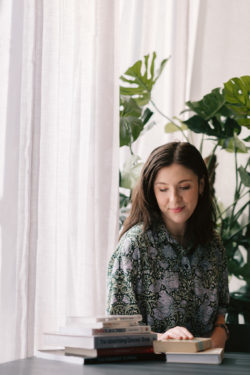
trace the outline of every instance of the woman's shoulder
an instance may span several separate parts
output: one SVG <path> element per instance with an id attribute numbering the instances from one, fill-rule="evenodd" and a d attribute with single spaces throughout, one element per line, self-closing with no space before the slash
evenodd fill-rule
<path id="1" fill-rule="evenodd" d="M 146 235 L 145 230 L 144 232 L 143 224 L 141 223 L 137 223 L 126 231 L 122 236 L 118 244 L 119 245 L 126 243 L 128 243 L 132 245 L 134 244 L 135 245 L 142 242 L 145 239 Z"/>

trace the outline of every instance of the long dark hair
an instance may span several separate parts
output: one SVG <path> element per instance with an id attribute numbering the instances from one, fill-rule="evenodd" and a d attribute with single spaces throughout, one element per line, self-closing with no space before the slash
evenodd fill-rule
<path id="1" fill-rule="evenodd" d="M 198 177 L 198 181 L 204 178 L 204 188 L 203 193 L 199 197 L 196 208 L 192 215 L 188 220 L 186 229 L 185 238 L 195 243 L 204 244 L 210 240 L 214 232 L 216 224 L 216 219 L 215 210 L 211 194 L 207 169 L 206 165 L 200 153 L 194 146 L 187 142 L 170 142 L 153 150 L 146 161 L 142 170 L 140 178 L 132 194 L 132 205 L 130 213 L 124 224 L 120 237 L 129 229 L 134 225 L 138 223 L 143 223 L 143 227 L 144 231 L 150 228 L 154 228 L 154 226 L 162 221 L 161 211 L 158 206 L 154 192 L 154 184 L 156 176 L 159 170 L 164 167 L 169 166 L 174 163 L 179 164 L 193 171 Z"/>

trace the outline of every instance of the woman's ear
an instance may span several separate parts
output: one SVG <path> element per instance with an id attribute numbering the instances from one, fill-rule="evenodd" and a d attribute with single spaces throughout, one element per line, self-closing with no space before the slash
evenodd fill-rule
<path id="1" fill-rule="evenodd" d="M 203 195 L 204 188 L 205 186 L 205 182 L 204 177 L 202 177 L 199 182 L 199 194 L 202 195 Z"/>

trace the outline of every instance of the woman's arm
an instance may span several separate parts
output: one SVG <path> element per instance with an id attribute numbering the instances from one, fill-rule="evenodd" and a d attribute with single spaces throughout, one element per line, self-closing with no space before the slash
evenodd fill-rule
<path id="1" fill-rule="evenodd" d="M 217 317 L 214 327 L 211 337 L 212 341 L 212 347 L 215 348 L 224 348 L 229 335 L 227 327 L 225 323 L 225 320 L 224 315 L 220 314 Z"/>
<path id="2" fill-rule="evenodd" d="M 129 315 L 134 314 L 140 314 L 135 293 L 138 267 L 136 259 L 133 258 L 133 246 L 127 241 L 126 245 L 128 248 L 123 247 L 119 244 L 117 251 L 113 254 L 109 263 L 108 271 L 107 306 L 107 313 L 112 314 L 125 314 Z"/>

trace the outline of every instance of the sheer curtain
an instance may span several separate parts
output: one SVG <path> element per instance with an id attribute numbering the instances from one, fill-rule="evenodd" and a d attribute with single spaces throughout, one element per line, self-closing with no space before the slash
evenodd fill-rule
<path id="1" fill-rule="evenodd" d="M 57 328 L 69 314 L 90 314 L 103 313 L 105 308 L 105 290 L 107 262 L 117 238 L 118 186 L 118 78 L 116 53 L 117 47 L 117 10 L 115 2 L 108 0 L 67 0 L 63 1 L 55 0 L 26 0 L 19 2 L 5 0 L 1 4 L 1 57 L 1 127 L 1 142 L 5 147 L 1 151 L 1 326 L 1 362 L 33 354 L 34 347 L 42 346 L 41 334 L 44 330 Z"/>
<path id="2" fill-rule="evenodd" d="M 154 0 L 120 0 L 120 38 L 122 46 L 119 50 L 120 60 L 120 74 L 124 73 L 127 68 L 147 54 L 156 51 L 158 64 L 164 58 L 171 56 L 162 74 L 153 91 L 153 98 L 163 113 L 169 116 L 178 116 L 183 109 L 186 100 L 199 100 L 206 94 L 216 87 L 222 87 L 224 82 L 235 76 L 249 75 L 250 50 L 249 37 L 249 24 L 248 15 L 250 11 L 250 0 Z M 136 141 L 133 150 L 145 160 L 152 149 L 170 140 L 183 140 L 179 133 L 165 134 L 164 127 L 168 121 L 156 114 L 156 125 Z M 231 201 L 234 187 L 232 183 L 225 193 L 224 182 L 233 162 L 230 154 L 224 153 L 224 156 L 219 154 L 219 163 L 216 184 L 216 189 L 219 196 L 226 205 Z M 128 154 L 125 146 L 121 153 L 121 167 Z M 195 136 L 192 140 L 198 147 L 199 137 Z M 207 148 L 205 156 L 209 154 L 211 147 Z M 242 160 L 246 159 L 246 155 L 242 155 Z"/>
<path id="3" fill-rule="evenodd" d="M 154 1 L 148 0 L 120 0 L 120 35 L 121 47 L 119 50 L 120 62 L 119 66 L 121 74 L 136 61 L 143 58 L 144 55 L 151 54 L 155 50 L 157 54 L 156 67 L 165 58 L 169 58 L 166 66 L 159 80 L 154 87 L 152 95 L 154 100 L 161 111 L 168 116 L 178 115 L 188 97 L 189 93 L 196 34 L 198 19 L 200 0 L 158 0 Z M 148 132 L 138 139 L 134 146 L 134 151 L 140 155 L 144 160 L 147 157 L 150 151 L 161 144 L 171 140 L 184 140 L 180 133 L 176 133 L 168 134 L 164 132 L 164 128 L 168 120 L 159 115 L 154 107 L 152 109 L 155 113 L 155 120 L 157 124 Z M 121 154 L 121 166 L 126 157 L 128 151 L 124 148 Z"/>
<path id="4" fill-rule="evenodd" d="M 66 315 L 77 314 L 85 315 L 104 312 L 107 261 L 115 246 L 118 232 L 118 170 L 119 158 L 118 111 L 119 105 L 118 76 L 129 66 L 146 54 L 157 51 L 158 61 L 171 55 L 165 71 L 154 92 L 154 98 L 162 111 L 171 116 L 178 115 L 186 99 L 198 99 L 212 88 L 234 75 L 248 74 L 249 60 L 249 45 L 248 41 L 250 2 L 245 0 L 132 0 L 2 0 L 0 4 L 0 268 L 0 362 L 32 355 L 34 348 L 42 347 L 42 332 L 63 325 Z M 141 138 L 134 149 L 144 158 L 155 147 L 180 135 L 166 135 L 163 129 L 166 121 L 159 118 L 159 124 Z"/>

